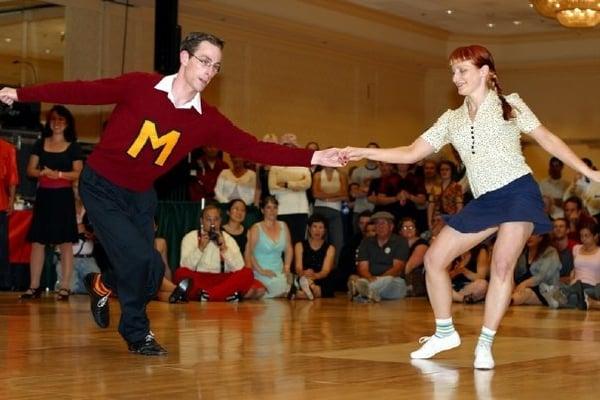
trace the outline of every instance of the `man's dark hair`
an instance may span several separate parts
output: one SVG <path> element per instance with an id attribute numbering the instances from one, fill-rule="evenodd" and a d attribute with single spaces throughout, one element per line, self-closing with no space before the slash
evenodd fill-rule
<path id="1" fill-rule="evenodd" d="M 373 212 L 369 210 L 364 210 L 358 214 L 358 219 L 363 218 L 361 217 L 366 217 L 370 218 L 372 216 Z"/>
<path id="2" fill-rule="evenodd" d="M 556 157 L 552 156 L 549 161 L 549 165 L 551 165 L 555 163 L 557 163 L 561 166 L 565 165 L 564 164 L 561 160 Z"/>
<path id="3" fill-rule="evenodd" d="M 582 201 L 579 197 L 573 196 L 572 196 L 568 198 L 563 202 L 563 205 L 570 202 L 574 203 L 577 207 L 578 210 L 581 210 L 583 207 Z"/>
<path id="4" fill-rule="evenodd" d="M 206 41 L 223 50 L 225 43 L 223 40 L 214 35 L 208 33 L 200 32 L 190 32 L 182 41 L 180 47 L 180 51 L 187 51 L 189 54 L 193 54 L 201 42 Z"/>

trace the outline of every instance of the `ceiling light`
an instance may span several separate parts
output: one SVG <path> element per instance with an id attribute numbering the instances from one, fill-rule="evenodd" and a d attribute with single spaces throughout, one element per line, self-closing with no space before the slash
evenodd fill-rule
<path id="1" fill-rule="evenodd" d="M 522 21 L 516 20 L 514 20 L 513 23 L 514 25 L 518 25 L 517 26 L 522 24 Z"/>
<path id="2" fill-rule="evenodd" d="M 50 54 L 51 52 L 51 50 L 50 49 L 46 49 L 44 50 L 45 54 Z"/>
<path id="3" fill-rule="evenodd" d="M 10 43 L 12 40 L 12 38 L 8 37 L 7 37 L 3 40 L 7 43 Z"/>
<path id="4" fill-rule="evenodd" d="M 487 26 L 488 28 L 492 28 L 496 25 L 493 23 L 488 23 Z"/>
<path id="5" fill-rule="evenodd" d="M 447 12 L 446 13 L 449 15 L 453 14 L 453 10 L 449 9 L 445 11 Z"/>
<path id="6" fill-rule="evenodd" d="M 557 19 L 560 24 L 567 27 L 571 27 L 582 28 L 587 27 L 592 28 L 600 23 L 600 2 L 597 0 L 532 0 L 531 2 L 535 9 L 542 15 L 549 18 Z"/>

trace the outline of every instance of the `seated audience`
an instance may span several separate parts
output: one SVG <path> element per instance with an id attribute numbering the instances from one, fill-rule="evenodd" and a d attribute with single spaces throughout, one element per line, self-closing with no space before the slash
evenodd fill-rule
<path id="1" fill-rule="evenodd" d="M 226 232 L 222 231 L 220 211 L 217 206 L 209 204 L 202 211 L 200 229 L 192 231 L 185 235 L 181 244 L 181 266 L 175 272 L 173 281 L 177 284 L 186 279 L 190 279 L 186 292 L 189 299 L 204 301 L 236 301 L 241 300 L 251 287 L 254 281 L 252 271 L 244 266 L 244 258 L 235 240 Z"/>
<path id="2" fill-rule="evenodd" d="M 295 270 L 298 277 L 298 284 L 301 290 L 295 293 L 295 298 L 307 298 L 311 300 L 322 297 L 333 297 L 333 287 L 330 275 L 334 264 L 335 252 L 335 248 L 327 239 L 327 222 L 324 217 L 319 214 L 314 214 L 309 218 L 308 225 L 308 238 L 300 242 L 296 243 L 294 256 Z M 290 292 L 294 292 L 295 284 Z"/>
<path id="3" fill-rule="evenodd" d="M 378 212 L 372 215 L 372 219 L 375 223 L 376 237 L 364 239 L 359 247 L 357 259 L 357 266 L 358 276 L 351 276 L 349 285 L 350 295 L 353 299 L 356 294 L 373 301 L 400 299 L 406 296 L 407 290 L 406 281 L 402 278 L 409 251 L 407 240 L 393 233 L 394 229 L 394 216 L 388 212 Z"/>
<path id="4" fill-rule="evenodd" d="M 256 204 L 257 196 L 256 186 L 257 188 L 256 174 L 253 170 L 247 169 L 243 158 L 235 156 L 231 156 L 232 169 L 223 169 L 218 176 L 214 191 L 216 200 L 220 203 L 227 203 L 235 199 L 242 199 L 248 205 Z"/>
<path id="5" fill-rule="evenodd" d="M 358 232 L 353 235 L 343 246 L 341 249 L 337 268 L 334 269 L 333 276 L 335 289 L 341 291 L 345 289 L 348 282 L 348 278 L 353 274 L 356 274 L 356 257 L 358 248 L 361 242 L 366 235 L 372 212 L 368 210 L 363 210 L 357 217 Z M 374 229 L 374 225 L 370 226 Z"/>
<path id="6" fill-rule="evenodd" d="M 407 285 L 407 296 L 417 297 L 426 295 L 425 273 L 423 261 L 424 256 L 428 248 L 428 242 L 419 237 L 415 219 L 409 218 L 404 218 L 400 227 L 400 234 L 407 240 L 409 248 L 409 253 L 405 268 L 404 274 Z"/>
<path id="7" fill-rule="evenodd" d="M 564 199 L 574 196 L 580 198 L 582 201 L 583 207 L 587 210 L 588 214 L 595 218 L 599 223 L 600 211 L 600 183 L 590 181 L 590 179 L 576 172 L 573 181 L 564 194 Z M 586 158 L 581 159 L 592 169 L 597 170 L 590 159 Z"/>
<path id="8" fill-rule="evenodd" d="M 264 217 L 263 221 L 254 224 L 248 234 L 248 241 L 246 255 L 246 263 L 254 269 L 254 276 L 266 289 L 265 298 L 285 297 L 290 289 L 291 279 L 291 266 L 293 251 L 290 234 L 286 224 L 277 220 L 278 208 L 278 200 L 272 196 L 267 196 L 260 205 Z"/>
<path id="9" fill-rule="evenodd" d="M 573 268 L 573 256 L 572 249 L 578 243 L 568 237 L 569 231 L 569 222 L 564 218 L 558 218 L 553 221 L 553 230 L 551 234 L 552 242 L 552 246 L 557 250 L 561 262 L 560 281 L 567 284 L 570 283 L 571 277 L 571 272 Z"/>
<path id="10" fill-rule="evenodd" d="M 569 223 L 569 238 L 576 241 L 579 241 L 579 232 L 584 225 L 596 224 L 595 219 L 588 214 L 586 210 L 584 210 L 581 199 L 577 197 L 570 197 L 564 201 L 563 206 L 565 217 Z"/>
<path id="11" fill-rule="evenodd" d="M 449 270 L 450 277 L 452 281 L 452 298 L 454 302 L 475 303 L 484 299 L 487 292 L 491 258 L 488 249 L 485 244 L 481 244 L 464 253 L 453 262 Z"/>
<path id="12" fill-rule="evenodd" d="M 67 286 L 71 288 L 70 292 L 74 294 L 87 294 L 88 292 L 84 286 L 83 279 L 88 273 L 100 273 L 100 270 L 93 255 L 94 245 L 94 235 L 87 219 L 86 212 L 82 202 L 76 191 L 75 194 L 75 213 L 79 238 L 77 243 L 72 245 L 73 249 L 73 272 L 71 276 L 71 281 L 69 285 L 61 285 L 63 270 L 60 259 L 56 266 L 57 279 L 56 290 Z"/>
<path id="13" fill-rule="evenodd" d="M 598 238 L 597 225 L 592 224 L 583 226 L 580 231 L 580 236 L 581 244 L 578 244 L 573 247 L 573 268 L 570 275 L 570 285 L 550 286 L 544 287 L 542 292 L 552 308 L 564 307 L 565 308 L 576 308 L 585 309 L 584 296 L 585 290 L 592 289 L 600 283 L 600 248 L 598 245 Z"/>
<path id="14" fill-rule="evenodd" d="M 537 234 L 532 234 L 527 242 L 523 252 L 517 262 L 514 277 L 516 286 L 513 291 L 512 300 L 513 305 L 529 304 L 534 305 L 548 305 L 548 303 L 540 291 L 540 285 L 543 283 L 549 285 L 557 285 L 559 281 L 559 274 L 561 266 L 557 251 L 551 245 L 551 240 L 548 234 L 539 235 Z"/>
<path id="15" fill-rule="evenodd" d="M 438 211 L 444 215 L 452 215 L 458 213 L 463 207 L 463 190 L 457 182 L 453 181 L 453 177 L 456 166 L 451 161 L 443 160 L 438 163 L 438 171 L 440 178 L 440 192 L 436 199 L 429 204 L 432 210 L 429 214 L 433 217 L 434 211 Z M 432 226 L 432 221 L 430 221 L 429 226 Z"/>
<path id="16" fill-rule="evenodd" d="M 245 202 L 240 199 L 234 199 L 229 202 L 227 209 L 228 220 L 226 224 L 224 224 L 222 228 L 235 240 L 242 254 L 245 254 L 245 252 L 247 241 L 247 231 L 243 223 L 246 217 L 247 208 Z"/>

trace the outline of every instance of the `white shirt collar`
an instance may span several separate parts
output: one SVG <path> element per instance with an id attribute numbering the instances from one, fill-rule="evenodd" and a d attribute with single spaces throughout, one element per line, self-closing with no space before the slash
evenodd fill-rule
<path id="1" fill-rule="evenodd" d="M 174 96 L 172 90 L 174 79 L 175 81 L 176 74 L 165 76 L 153 87 L 168 94 L 168 98 L 173 104 L 176 108 L 181 109 L 189 109 L 193 107 L 197 110 L 199 114 L 202 114 L 200 95 L 199 91 L 190 101 L 189 101 L 179 106 L 175 105 Z"/>

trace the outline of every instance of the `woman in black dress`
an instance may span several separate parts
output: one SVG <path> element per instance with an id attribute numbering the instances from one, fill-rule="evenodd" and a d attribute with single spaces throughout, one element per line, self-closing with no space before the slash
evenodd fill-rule
<path id="1" fill-rule="evenodd" d="M 327 236 L 327 222 L 325 218 L 319 214 L 313 214 L 308 221 L 308 238 L 295 244 L 295 271 L 299 278 L 298 281 L 301 290 L 296 293 L 296 298 L 307 298 L 311 300 L 315 298 L 324 297 L 333 297 L 333 286 L 330 277 L 330 273 L 333 267 L 335 256 L 335 248 L 326 240 Z"/>
<path id="2" fill-rule="evenodd" d="M 234 199 L 229 202 L 227 208 L 228 221 L 222 228 L 235 240 L 239 247 L 242 254 L 245 254 L 245 250 L 247 242 L 247 230 L 243 224 L 246 217 L 247 209 L 246 203 L 240 199 Z"/>
<path id="3" fill-rule="evenodd" d="M 39 298 L 43 290 L 40 286 L 40 279 L 45 257 L 45 245 L 56 245 L 60 249 L 62 272 L 62 285 L 57 294 L 57 300 L 67 300 L 70 294 L 70 285 L 73 266 L 73 256 L 72 243 L 78 242 L 78 237 L 73 187 L 73 182 L 77 181 L 83 165 L 83 156 L 81 148 L 77 142 L 73 116 L 68 109 L 60 105 L 55 105 L 49 112 L 42 136 L 34 145 L 27 167 L 28 176 L 38 179 L 38 184 L 32 222 L 27 238 L 32 244 L 30 267 L 30 288 L 19 298 L 24 299 Z"/>

